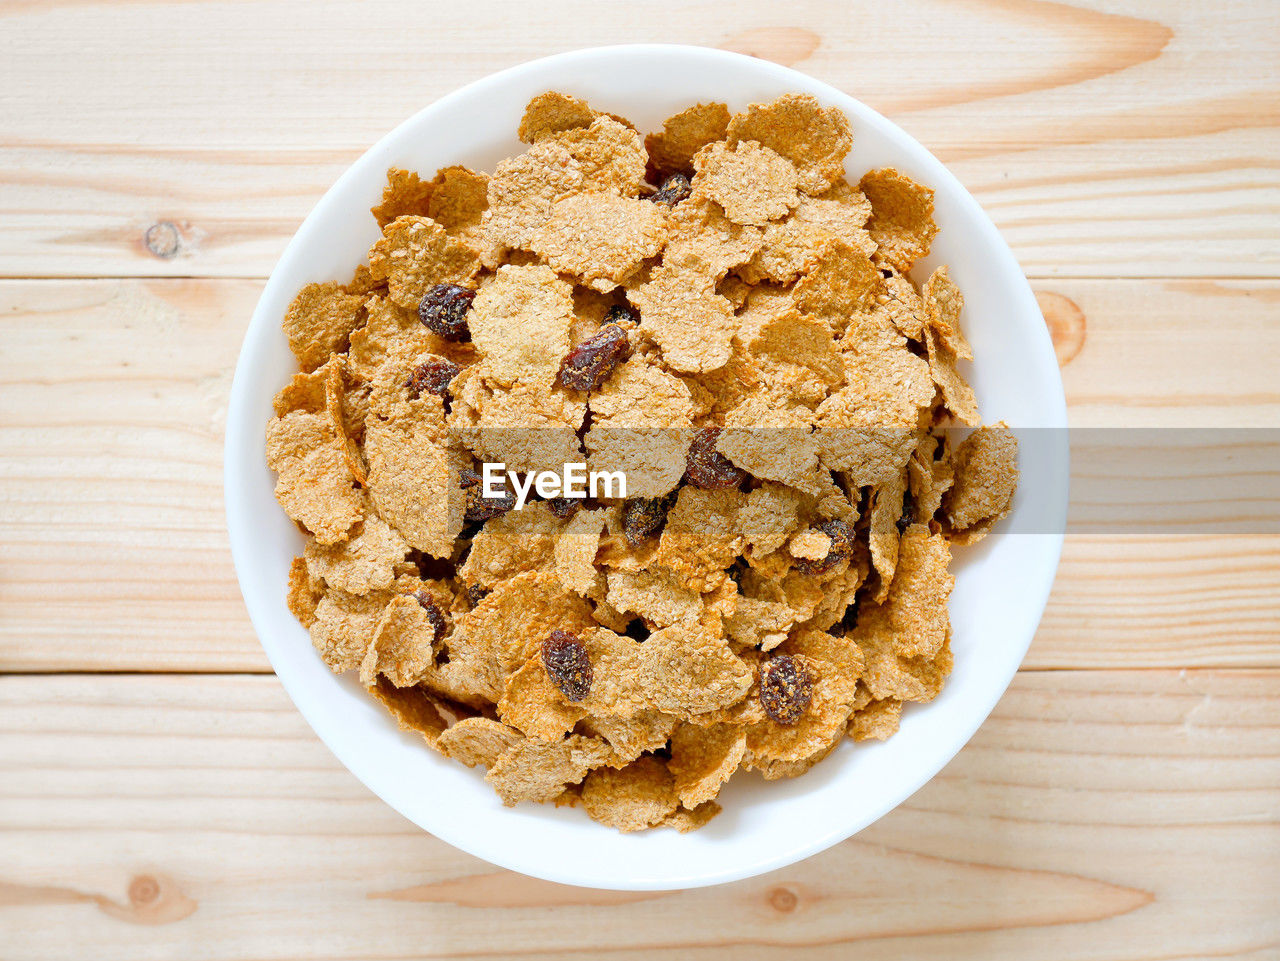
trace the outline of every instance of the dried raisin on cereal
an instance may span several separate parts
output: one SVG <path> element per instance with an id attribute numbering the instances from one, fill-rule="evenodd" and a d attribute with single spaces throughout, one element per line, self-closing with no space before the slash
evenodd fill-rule
<path id="1" fill-rule="evenodd" d="M 483 522 L 512 510 L 515 505 L 515 494 L 504 482 L 502 495 L 498 497 L 485 497 L 484 486 L 480 474 L 470 470 L 462 470 L 461 485 L 465 494 L 465 520 Z"/>
<path id="2" fill-rule="evenodd" d="M 483 598 L 488 595 L 489 591 L 476 584 L 467 586 L 466 595 L 469 606 L 473 608 L 480 603 Z"/>
<path id="3" fill-rule="evenodd" d="M 582 499 L 565 497 L 554 497 L 546 500 L 547 509 L 555 516 L 562 519 L 567 519 L 577 513 L 583 505 Z"/>
<path id="4" fill-rule="evenodd" d="M 580 391 L 591 391 L 599 388 L 612 373 L 630 354 L 630 345 L 624 329 L 616 323 L 607 323 L 595 334 L 572 349 L 562 362 L 559 372 L 559 382 L 565 387 Z"/>
<path id="5" fill-rule="evenodd" d="M 796 568 L 801 574 L 816 575 L 824 573 L 835 567 L 841 560 L 850 557 L 854 549 L 855 539 L 854 529 L 844 521 L 830 520 L 817 525 L 817 529 L 827 536 L 832 541 L 827 556 L 818 561 L 803 559 L 797 561 Z"/>
<path id="6" fill-rule="evenodd" d="M 673 207 L 690 196 L 692 187 L 688 177 L 681 173 L 676 173 L 665 178 L 656 192 L 649 197 L 651 201 Z"/>
<path id="7" fill-rule="evenodd" d="M 713 426 L 700 429 L 695 436 L 686 458 L 686 480 L 691 486 L 704 489 L 723 489 L 737 487 L 746 476 L 745 472 L 735 466 L 723 455 L 716 450 L 716 443 L 722 429 L 718 427 Z"/>
<path id="8" fill-rule="evenodd" d="M 626 501 L 623 507 L 623 530 L 625 538 L 630 545 L 637 546 L 650 537 L 661 531 L 673 501 L 672 495 L 660 498 L 637 498 Z"/>
<path id="9" fill-rule="evenodd" d="M 566 699 L 572 702 L 583 701 L 589 694 L 593 678 L 592 668 L 589 656 L 581 641 L 571 633 L 558 629 L 552 631 L 541 647 L 542 662 L 548 676 Z"/>
<path id="10" fill-rule="evenodd" d="M 443 358 L 429 358 L 411 372 L 405 385 L 409 390 L 412 397 L 417 398 L 425 391 L 443 398 L 447 397 L 450 383 L 460 372 L 459 366 Z"/>
<path id="11" fill-rule="evenodd" d="M 777 723 L 788 725 L 796 723 L 809 707 L 812 697 L 812 680 L 804 667 L 788 654 L 777 654 L 765 662 L 761 670 L 760 689 L 760 702 L 766 714 Z"/>
<path id="12" fill-rule="evenodd" d="M 424 611 L 427 618 L 433 628 L 433 643 L 441 641 L 446 629 L 446 622 L 443 614 L 424 590 L 416 590 L 412 595 Z"/>
<path id="13" fill-rule="evenodd" d="M 448 580 L 456 575 L 456 564 L 449 558 L 437 558 L 427 553 L 416 550 L 411 550 L 408 556 L 408 560 L 415 565 L 420 579 L 425 580 Z"/>
<path id="14" fill-rule="evenodd" d="M 424 326 L 446 340 L 457 342 L 467 341 L 471 338 L 466 317 L 476 294 L 472 289 L 453 283 L 436 284 L 423 297 L 419 305 L 419 317 Z"/>

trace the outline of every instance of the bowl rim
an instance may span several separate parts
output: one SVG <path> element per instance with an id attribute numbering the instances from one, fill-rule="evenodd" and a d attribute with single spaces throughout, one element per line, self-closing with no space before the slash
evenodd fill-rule
<path id="1" fill-rule="evenodd" d="M 433 824 L 429 827 L 375 785 L 375 775 L 357 752 L 325 734 L 331 720 L 274 653 L 263 602 L 250 578 L 248 559 L 253 549 L 253 528 L 247 517 L 249 470 L 261 464 L 261 443 L 245 446 L 256 416 L 246 390 L 264 327 L 278 328 L 280 317 L 267 309 L 286 267 L 298 258 L 312 226 L 351 182 L 365 179 L 369 168 L 403 132 L 430 120 L 431 115 L 530 70 L 586 63 L 610 56 L 695 56 L 722 63 L 749 61 L 754 68 L 783 84 L 803 78 L 803 86 L 822 89 L 819 96 L 908 150 L 917 164 L 927 168 L 931 186 L 954 199 L 1004 263 L 1000 273 L 1016 275 L 1008 292 L 1019 314 L 1039 311 L 1029 284 L 1010 248 L 980 205 L 947 167 L 905 130 L 845 92 L 793 68 L 730 51 L 691 45 L 646 43 L 586 47 L 527 61 L 479 78 L 443 96 L 405 119 L 361 154 L 324 193 L 291 237 L 266 282 L 245 333 L 229 395 L 224 446 L 224 503 L 233 562 L 241 592 L 255 632 L 283 687 L 321 741 L 368 789 L 414 824 L 458 849 L 501 867 L 562 884 L 622 890 L 669 890 L 707 886 L 755 876 L 801 861 L 852 836 L 904 802 L 939 772 L 961 750 L 993 710 L 1011 682 L 1034 637 L 1056 575 L 1064 538 L 1061 524 L 1053 532 L 1033 535 L 1042 541 L 1043 570 L 1029 607 L 1037 612 L 1015 654 L 999 667 L 1000 684 L 988 686 L 992 694 L 966 711 L 967 723 L 955 726 L 948 744 L 936 754 L 946 758 L 933 768 L 926 765 L 905 788 L 886 797 L 870 816 L 808 839 L 747 866 L 657 877 L 586 877 L 553 864 L 531 863 L 516 851 L 487 845 L 464 826 Z M 1047 371 L 1046 357 L 1053 362 L 1048 427 L 1067 427 L 1065 396 L 1047 327 L 1040 326 L 1035 360 Z M 1052 506 L 1056 518 L 1065 518 L 1069 477 L 1069 457 L 1064 430 L 1049 443 L 1057 488 Z M 251 463 L 250 449 L 259 464 Z"/>

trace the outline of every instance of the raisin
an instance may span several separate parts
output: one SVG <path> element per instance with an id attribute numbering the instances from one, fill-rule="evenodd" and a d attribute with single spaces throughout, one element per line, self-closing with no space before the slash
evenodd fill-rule
<path id="1" fill-rule="evenodd" d="M 432 332 L 449 341 L 461 342 L 470 340 L 470 332 L 465 319 L 475 296 L 475 291 L 456 284 L 446 283 L 434 285 L 423 297 L 419 306 L 419 320 Z"/>
<path id="2" fill-rule="evenodd" d="M 552 631 L 541 647 L 542 662 L 548 676 L 566 699 L 572 702 L 583 701 L 589 694 L 593 678 L 593 672 L 588 653 L 579 639 L 569 632 L 557 629 Z"/>
<path id="3" fill-rule="evenodd" d="M 443 398 L 447 398 L 449 385 L 461 370 L 458 366 L 443 358 L 430 358 L 412 371 L 405 385 L 409 390 L 412 397 L 417 398 L 425 391 Z"/>
<path id="4" fill-rule="evenodd" d="M 673 207 L 690 196 L 691 192 L 691 184 L 687 176 L 680 173 L 675 173 L 666 178 L 655 193 L 650 196 L 651 201 Z"/>
<path id="5" fill-rule="evenodd" d="M 468 586 L 466 593 L 467 599 L 470 607 L 474 608 L 484 597 L 488 595 L 489 591 L 476 584 Z"/>
<path id="6" fill-rule="evenodd" d="M 695 436 L 686 458 L 686 480 L 692 486 L 704 489 L 720 489 L 737 487 L 746 476 L 745 472 L 735 466 L 715 448 L 722 428 L 712 426 L 700 429 Z"/>
<path id="7" fill-rule="evenodd" d="M 424 552 L 411 550 L 408 558 L 416 567 L 421 580 L 448 580 L 456 575 L 456 566 L 451 558 L 437 558 Z"/>
<path id="8" fill-rule="evenodd" d="M 423 609 L 428 620 L 433 626 L 433 643 L 439 642 L 445 633 L 446 623 L 443 615 L 439 608 L 434 604 L 427 593 L 420 589 L 412 595 Z"/>
<path id="9" fill-rule="evenodd" d="M 638 498 L 626 501 L 623 508 L 623 531 L 627 542 L 633 546 L 637 546 L 661 530 L 674 499 L 672 495 L 661 498 Z"/>
<path id="10" fill-rule="evenodd" d="M 550 512 L 555 516 L 563 519 L 571 517 L 583 506 L 583 501 L 578 498 L 556 497 L 549 499 L 545 502 Z"/>
<path id="11" fill-rule="evenodd" d="M 817 525 L 817 529 L 828 536 L 831 541 L 831 545 L 825 558 L 816 561 L 803 559 L 797 561 L 796 568 L 801 574 L 816 575 L 824 573 L 832 569 L 842 560 L 850 556 L 854 550 L 855 532 L 849 524 L 838 520 L 830 520 Z"/>
<path id="12" fill-rule="evenodd" d="M 641 320 L 639 309 L 628 303 L 610 307 L 604 318 L 604 324 L 619 324 L 627 321 L 638 324 Z"/>
<path id="13" fill-rule="evenodd" d="M 607 323 L 595 334 L 572 349 L 562 362 L 559 372 L 559 382 L 565 387 L 580 391 L 588 391 L 598 389 L 610 375 L 630 354 L 630 345 L 624 329 L 616 323 Z"/>
<path id="14" fill-rule="evenodd" d="M 812 680 L 805 668 L 789 655 L 778 654 L 766 661 L 761 670 L 760 689 L 760 700 L 765 713 L 779 724 L 790 725 L 796 723 L 809 707 L 812 697 Z"/>
<path id="15" fill-rule="evenodd" d="M 461 479 L 461 485 L 464 490 L 466 503 L 465 520 L 482 522 L 510 511 L 515 505 L 515 496 L 504 480 L 503 493 L 500 497 L 492 498 L 483 496 L 484 487 L 481 476 L 474 471 L 463 469 Z"/>

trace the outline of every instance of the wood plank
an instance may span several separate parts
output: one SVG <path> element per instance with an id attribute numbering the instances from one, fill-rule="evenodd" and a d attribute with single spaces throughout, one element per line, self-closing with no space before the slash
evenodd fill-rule
<path id="1" fill-rule="evenodd" d="M 0 580 L 0 670 L 268 670 L 245 614 L 230 563 L 221 504 L 221 444 L 227 392 L 243 329 L 261 285 L 250 281 L 0 281 L 0 322 L 7 362 L 0 378 L 0 541 L 5 547 Z M 1271 360 L 1280 348 L 1280 330 L 1273 321 L 1280 285 L 1272 282 L 1063 281 L 1041 292 L 1071 356 L 1064 370 L 1073 421 L 1090 428 L 1141 423 L 1150 426 L 1280 424 Z M 1056 589 L 1026 665 L 1033 668 L 1151 666 L 1280 666 L 1280 536 L 1274 534 L 1177 536 L 1149 532 L 1069 537 Z"/>
<path id="2" fill-rule="evenodd" d="M 743 882 L 678 894 L 585 891 L 520 878 L 455 851 L 400 818 L 343 770 L 309 731 L 272 677 L 0 677 L 0 936 L 8 959 L 185 959 L 461 957 L 647 958 L 655 953 L 694 959 L 786 959 L 802 949 L 813 958 L 1067 959 L 1272 958 L 1280 944 L 1280 796 L 1280 672 L 1107 671 L 1023 674 L 969 746 L 937 778 L 901 807 L 851 840 L 798 865 Z"/>
<path id="3" fill-rule="evenodd" d="M 794 65 L 887 113 L 946 161 L 992 214 L 1032 276 L 1280 276 L 1280 165 L 1275 158 L 1280 109 L 1280 8 L 1260 3 L 1223 11 L 1191 0 L 1152 5 L 1138 0 L 920 2 L 905 16 L 870 0 L 840 6 L 805 0 L 780 8 L 767 0 L 742 0 L 727 19 L 721 4 L 703 0 L 682 5 L 678 28 L 642 7 L 568 0 L 526 9 L 494 0 L 474 0 L 463 16 L 430 16 L 430 38 L 406 25 L 423 23 L 422 5 L 406 0 L 371 5 L 345 0 L 316 5 L 283 0 L 255 4 L 252 17 L 239 5 L 180 0 L 121 5 L 107 0 L 9 2 L 0 11 L 0 276 L 185 275 L 264 276 L 308 209 L 359 153 L 402 119 L 451 90 L 498 69 L 571 47 L 647 40 L 723 46 Z M 146 231 L 159 223 L 154 249 L 145 244 Z"/>

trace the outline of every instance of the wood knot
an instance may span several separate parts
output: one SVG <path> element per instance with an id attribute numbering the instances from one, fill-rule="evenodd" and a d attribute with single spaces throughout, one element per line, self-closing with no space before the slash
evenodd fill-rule
<path id="1" fill-rule="evenodd" d="M 128 888 L 128 896 L 131 903 L 136 906 L 143 907 L 153 902 L 160 896 L 160 884 L 155 878 L 147 875 L 139 875 L 133 879 Z"/>
<path id="2" fill-rule="evenodd" d="M 1086 318 L 1077 304 L 1062 294 L 1037 290 L 1036 297 L 1052 340 L 1059 365 L 1064 367 L 1075 358 L 1083 347 L 1086 339 Z"/>
<path id="3" fill-rule="evenodd" d="M 730 37 L 719 46 L 724 49 L 789 66 L 806 59 L 814 53 L 820 44 L 820 36 L 813 32 L 799 27 L 766 27 L 749 30 Z"/>
<path id="4" fill-rule="evenodd" d="M 127 903 L 120 903 L 100 895 L 92 897 L 104 913 L 118 920 L 141 925 L 159 925 L 177 922 L 189 917 L 198 907 L 197 902 L 186 896 L 172 879 L 158 874 L 139 874 L 130 881 L 127 890 Z"/>
<path id="5" fill-rule="evenodd" d="M 169 221 L 160 221 L 148 227 L 144 234 L 144 244 L 147 250 L 156 257 L 163 259 L 170 259 L 177 255 L 180 250 L 182 242 L 181 234 L 177 226 Z"/>
<path id="6" fill-rule="evenodd" d="M 779 913 L 789 913 L 794 912 L 798 904 L 798 896 L 793 890 L 787 887 L 779 886 L 769 892 L 767 899 L 771 907 Z"/>

